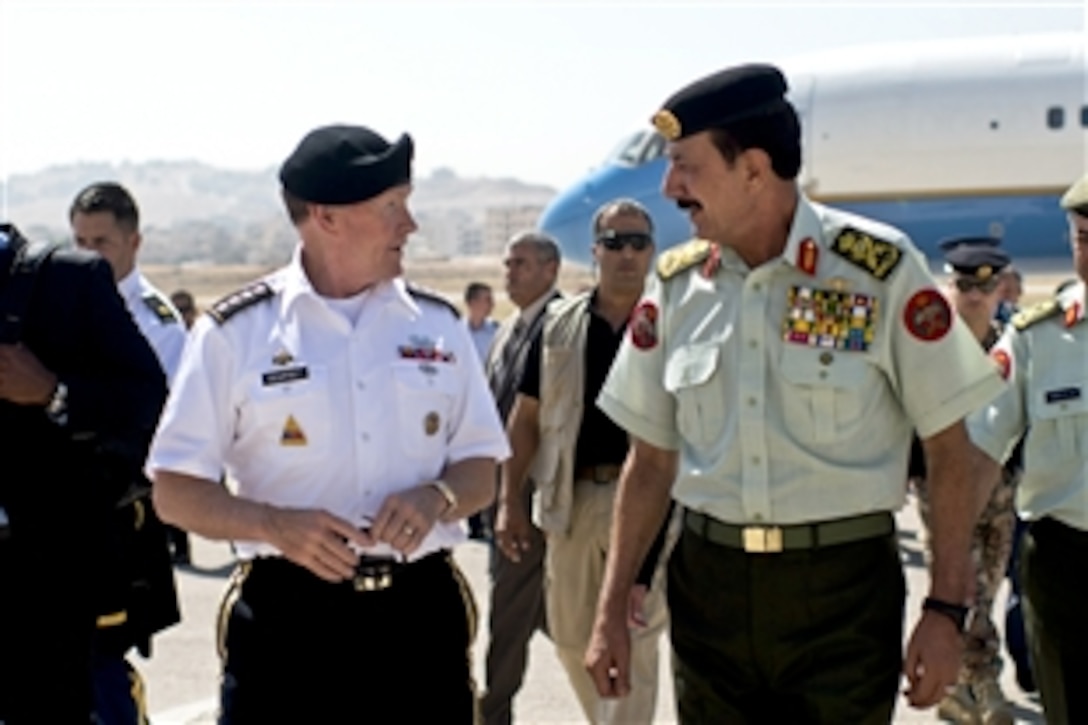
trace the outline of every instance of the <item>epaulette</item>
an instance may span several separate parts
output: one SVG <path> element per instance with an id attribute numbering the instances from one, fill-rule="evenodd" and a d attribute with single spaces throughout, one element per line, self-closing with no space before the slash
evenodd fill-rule
<path id="1" fill-rule="evenodd" d="M 830 246 L 832 251 L 854 265 L 864 270 L 879 280 L 885 280 L 897 266 L 903 255 L 903 251 L 897 244 L 879 239 L 866 232 L 850 227 L 844 227 L 835 238 Z"/>
<path id="2" fill-rule="evenodd" d="M 265 281 L 259 281 L 226 296 L 212 305 L 207 313 L 220 325 L 239 312 L 258 303 L 271 298 L 274 293 L 271 287 Z"/>
<path id="3" fill-rule="evenodd" d="M 666 281 L 677 274 L 702 262 L 708 258 L 713 246 L 712 242 L 702 239 L 694 239 L 665 251 L 659 257 L 656 265 L 656 269 L 659 277 L 662 281 Z"/>
<path id="4" fill-rule="evenodd" d="M 1057 300 L 1050 299 L 1036 304 L 1017 313 L 1011 318 L 1010 322 L 1017 330 L 1022 331 L 1035 324 L 1058 314 L 1062 309 Z"/>
<path id="5" fill-rule="evenodd" d="M 411 296 L 430 301 L 440 305 L 448 309 L 455 317 L 459 319 L 461 314 L 457 307 L 450 301 L 437 292 L 413 283 L 406 283 L 406 289 Z"/>
<path id="6" fill-rule="evenodd" d="M 152 292 L 147 294 L 141 298 L 144 303 L 157 317 L 162 324 L 178 323 L 178 318 L 170 307 L 162 297 L 157 294 Z"/>

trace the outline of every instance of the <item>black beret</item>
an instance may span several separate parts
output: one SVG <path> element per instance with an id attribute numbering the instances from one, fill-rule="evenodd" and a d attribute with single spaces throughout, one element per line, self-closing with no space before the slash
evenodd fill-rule
<path id="1" fill-rule="evenodd" d="M 954 271 L 959 274 L 986 280 L 1010 264 L 1010 257 L 1000 246 L 1000 240 L 992 237 L 958 237 L 941 240 L 940 247 L 944 252 L 946 271 Z"/>
<path id="2" fill-rule="evenodd" d="M 356 203 L 372 198 L 392 187 L 410 182 L 413 142 L 409 134 L 403 134 L 393 145 L 372 130 L 360 126 L 332 125 L 315 129 L 306 135 L 280 168 L 279 178 L 285 190 L 300 199 L 318 204 L 339 205 Z"/>
<path id="3" fill-rule="evenodd" d="M 784 97 L 789 85 L 779 68 L 764 64 L 747 64 L 726 69 L 691 83 L 671 96 L 652 118 L 653 125 L 667 140 L 676 140 L 712 128 L 724 127 L 731 123 L 763 114 L 783 110 L 789 105 Z"/>

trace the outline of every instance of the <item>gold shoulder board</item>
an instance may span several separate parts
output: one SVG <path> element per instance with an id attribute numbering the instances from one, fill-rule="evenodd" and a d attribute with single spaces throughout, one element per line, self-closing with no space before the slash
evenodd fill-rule
<path id="1" fill-rule="evenodd" d="M 835 238 L 830 246 L 832 251 L 852 264 L 864 270 L 879 280 L 885 280 L 900 262 L 904 252 L 897 245 L 877 238 L 866 232 L 850 227 L 844 227 Z"/>
<path id="2" fill-rule="evenodd" d="M 1019 312 L 1012 317 L 1010 323 L 1018 330 L 1023 330 L 1041 321 L 1049 318 L 1061 311 L 1061 307 L 1056 300 L 1050 299 L 1036 304 Z"/>
<path id="3" fill-rule="evenodd" d="M 662 281 L 666 281 L 679 273 L 704 261 L 709 256 L 712 246 L 711 242 L 701 239 L 695 239 L 665 251 L 659 257 L 656 265 L 658 276 Z"/>
<path id="4" fill-rule="evenodd" d="M 161 323 L 166 324 L 179 322 L 177 318 L 174 314 L 169 305 L 157 294 L 152 293 L 141 298 L 145 304 L 157 317 Z"/>

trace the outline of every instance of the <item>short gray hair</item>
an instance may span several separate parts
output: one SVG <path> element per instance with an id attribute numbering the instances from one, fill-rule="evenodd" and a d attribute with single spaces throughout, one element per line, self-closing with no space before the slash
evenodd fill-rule
<path id="1" fill-rule="evenodd" d="M 516 246 L 527 245 L 533 248 L 539 261 L 543 263 L 560 261 L 561 255 L 560 247 L 554 238 L 542 232 L 534 230 L 526 230 L 517 233 L 512 236 L 506 247 L 507 251 Z"/>
<path id="2" fill-rule="evenodd" d="M 632 215 L 642 217 L 647 224 L 648 230 L 652 235 L 654 229 L 653 220 L 647 209 L 639 202 L 630 198 L 620 198 L 604 203 L 595 213 L 592 223 L 592 231 L 595 237 L 602 231 L 601 227 L 605 217 L 612 215 Z"/>

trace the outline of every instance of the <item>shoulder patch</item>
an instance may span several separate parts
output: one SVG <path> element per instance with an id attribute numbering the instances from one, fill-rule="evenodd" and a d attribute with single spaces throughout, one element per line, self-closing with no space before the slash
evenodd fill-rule
<path id="1" fill-rule="evenodd" d="M 879 280 L 885 280 L 897 266 L 903 255 L 903 250 L 893 243 L 878 239 L 867 233 L 850 227 L 844 227 L 835 238 L 830 246 L 831 250 L 852 264 L 866 271 Z"/>
<path id="2" fill-rule="evenodd" d="M 714 246 L 711 242 L 701 239 L 693 239 L 693 240 L 667 250 L 662 253 L 658 259 L 656 266 L 658 275 L 662 281 L 666 281 L 679 273 L 704 261 L 709 257 Z"/>
<path id="3" fill-rule="evenodd" d="M 162 324 L 177 323 L 179 320 L 165 300 L 156 294 L 150 293 L 141 298 L 144 303 L 156 316 Z"/>
<path id="4" fill-rule="evenodd" d="M 1036 304 L 1017 313 L 1011 318 L 1010 323 L 1017 330 L 1021 331 L 1039 322 L 1054 316 L 1058 314 L 1062 309 L 1060 304 L 1055 299 L 1050 299 Z"/>
<path id="5" fill-rule="evenodd" d="M 433 290 L 410 283 L 406 283 L 406 289 L 411 296 L 430 301 L 445 307 L 453 314 L 455 318 L 460 318 L 461 314 L 457 307 L 450 301 L 437 292 Z"/>
<path id="6" fill-rule="evenodd" d="M 273 290 L 266 282 L 262 281 L 252 284 L 221 299 L 211 306 L 208 313 L 220 326 L 237 313 L 260 302 L 269 299 L 273 296 Z"/>

